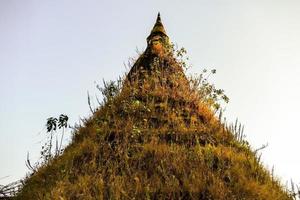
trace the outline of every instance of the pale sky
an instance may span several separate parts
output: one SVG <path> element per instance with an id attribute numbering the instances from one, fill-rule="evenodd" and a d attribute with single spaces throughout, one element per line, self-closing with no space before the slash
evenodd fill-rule
<path id="1" fill-rule="evenodd" d="M 87 100 L 87 90 L 91 95 L 96 95 L 95 82 L 101 83 L 102 79 L 114 80 L 126 71 L 124 65 L 130 57 L 137 56 L 136 49 L 143 50 L 146 46 L 146 39 L 155 21 L 157 12 L 161 11 L 161 17 L 171 41 L 186 48 L 192 65 L 191 73 L 200 73 L 203 68 L 216 69 L 218 73 L 211 80 L 229 96 L 230 102 L 226 107 L 225 116 L 232 122 L 237 118 L 245 127 L 245 133 L 250 144 L 256 149 L 267 142 L 269 146 L 263 150 L 263 162 L 270 168 L 274 165 L 276 175 L 280 177 L 283 183 L 291 179 L 300 184 L 300 136 L 299 132 L 300 94 L 300 0 L 231 0 L 157 1 L 138 0 L 132 1 L 53 0 L 49 1 L 31 0 L 0 0 L 0 168 L 0 184 L 6 184 L 24 177 L 28 170 L 25 165 L 26 155 L 28 151 L 34 163 L 38 158 L 45 132 L 44 125 L 48 117 L 64 113 L 69 116 L 72 124 L 79 121 L 80 117 L 90 116 Z"/>

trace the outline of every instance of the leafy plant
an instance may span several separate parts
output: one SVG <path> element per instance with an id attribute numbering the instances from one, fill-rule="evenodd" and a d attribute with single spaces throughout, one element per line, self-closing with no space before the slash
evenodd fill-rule
<path id="1" fill-rule="evenodd" d="M 53 157 L 51 154 L 51 150 L 52 144 L 53 134 L 56 134 L 57 137 L 59 133 L 58 134 L 57 129 L 61 130 L 61 136 L 59 147 L 58 145 L 58 141 L 56 137 L 56 148 L 54 154 L 56 156 L 60 155 L 62 152 L 62 144 L 65 131 L 65 127 L 66 129 L 68 126 L 68 119 L 69 119 L 67 115 L 61 114 L 58 119 L 56 118 L 51 117 L 47 119 L 47 124 L 46 122 L 47 129 L 47 133 L 50 134 L 49 147 L 49 156 L 52 157 Z"/>
<path id="2" fill-rule="evenodd" d="M 35 172 L 38 167 L 42 165 L 46 164 L 52 159 L 57 156 L 61 155 L 63 151 L 62 145 L 65 132 L 65 129 L 68 128 L 68 121 L 69 119 L 67 115 L 61 114 L 58 118 L 52 117 L 47 118 L 46 127 L 47 140 L 45 143 L 42 147 L 41 154 L 41 160 L 37 162 L 34 166 L 31 164 L 28 153 L 27 158 L 26 164 L 29 169 L 34 172 Z M 60 135 L 60 142 L 58 142 L 58 138 L 59 134 Z M 53 149 L 53 144 L 55 141 L 55 149 Z M 56 131 L 61 130 L 60 134 Z M 56 137 L 56 140 L 54 140 L 54 137 Z"/>

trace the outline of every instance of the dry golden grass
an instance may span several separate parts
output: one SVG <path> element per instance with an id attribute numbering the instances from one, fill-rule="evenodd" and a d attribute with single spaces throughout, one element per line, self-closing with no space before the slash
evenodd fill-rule
<path id="1" fill-rule="evenodd" d="M 151 73 L 139 74 L 139 78 L 124 81 L 122 89 L 117 95 L 112 98 L 106 99 L 106 103 L 100 107 L 92 117 L 86 120 L 85 124 L 75 132 L 72 142 L 65 150 L 63 154 L 38 169 L 38 171 L 24 180 L 24 187 L 15 199 L 71 199 L 179 199 L 226 200 L 287 200 L 293 198 L 286 190 L 262 165 L 247 143 L 238 140 L 215 115 L 212 104 L 200 95 L 202 91 L 193 88 L 182 72 L 177 70 L 166 71 L 155 68 Z"/>

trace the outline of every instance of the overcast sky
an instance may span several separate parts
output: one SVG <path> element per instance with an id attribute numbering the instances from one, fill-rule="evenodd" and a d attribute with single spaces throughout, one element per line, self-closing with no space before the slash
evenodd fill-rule
<path id="1" fill-rule="evenodd" d="M 186 48 L 192 65 L 191 73 L 200 73 L 203 68 L 216 69 L 218 73 L 211 80 L 230 97 L 230 102 L 226 107 L 225 115 L 231 122 L 238 118 L 245 126 L 245 133 L 250 143 L 255 149 L 268 142 L 268 147 L 262 151 L 264 164 L 270 168 L 274 165 L 276 175 L 280 176 L 283 183 L 292 178 L 296 183 L 300 183 L 299 128 L 300 98 L 300 0 L 204 0 L 184 1 L 180 0 L 158 1 L 137 0 L 133 1 L 89 1 L 53 0 L 49 1 L 31 0 L 0 0 L 0 159 L 0 184 L 4 184 L 23 178 L 28 170 L 25 165 L 26 155 L 29 151 L 33 163 L 38 159 L 45 132 L 44 125 L 48 117 L 65 113 L 70 117 L 71 125 L 79 121 L 80 117 L 90 116 L 87 100 L 87 90 L 91 95 L 96 95 L 95 82 L 101 83 L 102 79 L 114 80 L 126 71 L 124 65 L 130 57 L 137 56 L 136 49 L 144 50 L 146 46 L 146 38 L 152 29 L 158 10 L 171 41 Z"/>

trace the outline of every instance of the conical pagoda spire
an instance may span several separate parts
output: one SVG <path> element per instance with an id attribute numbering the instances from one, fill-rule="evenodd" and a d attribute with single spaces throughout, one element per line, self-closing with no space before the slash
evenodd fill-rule
<path id="1" fill-rule="evenodd" d="M 166 37 L 168 37 L 164 27 L 161 20 L 160 13 L 158 13 L 157 17 L 156 22 L 150 34 L 147 39 L 148 41 L 154 36 L 158 35 Z"/>
<path id="2" fill-rule="evenodd" d="M 144 77 L 142 74 L 146 72 L 152 73 L 154 65 L 160 70 L 168 71 L 169 74 L 180 73 L 185 77 L 183 73 L 182 67 L 177 63 L 175 58 L 172 55 L 172 51 L 168 36 L 162 23 L 160 13 L 158 13 L 155 23 L 151 31 L 149 36 L 147 38 L 147 47 L 143 54 L 141 55 L 130 70 L 128 74 L 128 80 L 134 79 Z M 159 63 L 156 62 L 158 57 Z"/>
<path id="3" fill-rule="evenodd" d="M 164 27 L 161 20 L 160 13 L 158 13 L 156 21 L 153 28 L 152 29 L 149 36 L 147 38 L 147 50 L 151 52 L 151 53 L 160 56 L 158 57 L 162 57 L 166 50 L 169 46 L 169 37 L 168 37 Z"/>

